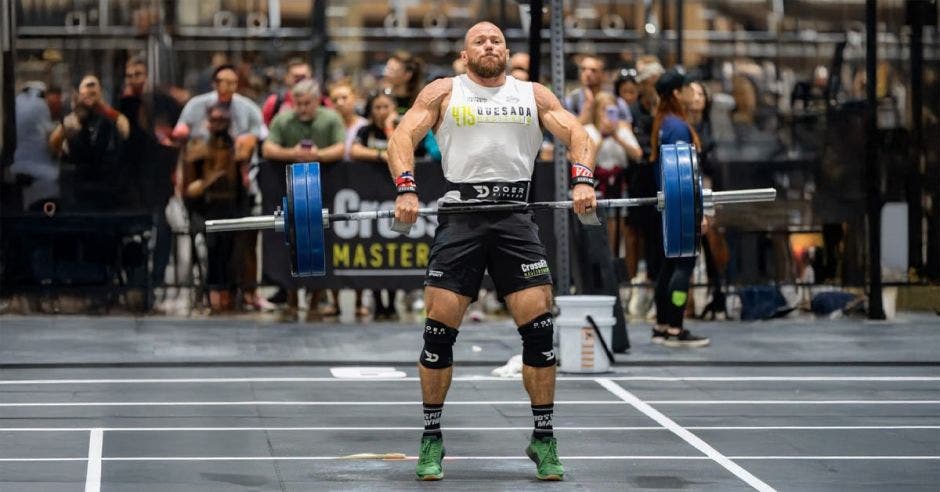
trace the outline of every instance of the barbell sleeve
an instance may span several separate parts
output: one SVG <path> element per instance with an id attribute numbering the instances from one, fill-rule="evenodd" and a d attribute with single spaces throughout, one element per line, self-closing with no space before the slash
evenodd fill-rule
<path id="1" fill-rule="evenodd" d="M 284 230 L 284 218 L 282 214 L 275 214 L 264 216 L 252 216 L 230 219 L 217 219 L 205 221 L 206 232 L 210 233 L 215 232 L 240 231 L 255 230 L 275 230 L 281 232 Z"/>
<path id="2" fill-rule="evenodd" d="M 418 212 L 419 216 L 483 212 L 522 211 L 545 209 L 569 209 L 573 207 L 573 201 L 549 201 L 526 203 L 501 203 L 478 205 L 458 205 L 436 208 L 421 208 Z M 232 219 L 223 219 L 209 220 L 205 222 L 206 232 L 216 232 L 250 230 L 284 230 L 284 215 L 279 212 L 274 215 L 264 216 L 255 216 Z M 713 192 L 707 189 L 703 190 L 703 198 L 706 207 L 714 205 L 773 201 L 776 197 L 776 190 L 772 188 L 737 190 Z M 393 218 L 395 213 L 393 209 L 386 210 L 334 213 L 323 212 L 325 224 L 332 222 Z M 623 208 L 654 205 L 661 209 L 661 197 L 643 197 L 641 198 L 603 199 L 597 201 L 598 208 Z"/>
<path id="3" fill-rule="evenodd" d="M 708 201 L 710 196 L 711 203 L 715 205 L 737 203 L 745 203 L 775 201 L 777 193 L 775 188 L 759 188 L 755 189 L 747 189 L 726 191 L 714 192 L 708 189 L 703 189 L 703 200 Z"/>

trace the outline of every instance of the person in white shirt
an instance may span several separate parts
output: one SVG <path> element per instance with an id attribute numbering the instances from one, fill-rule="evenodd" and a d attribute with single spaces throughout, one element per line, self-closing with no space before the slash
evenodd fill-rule
<path id="1" fill-rule="evenodd" d="M 585 125 L 585 129 L 597 148 L 595 176 L 598 181 L 598 190 L 603 198 L 623 198 L 627 190 L 627 171 L 630 161 L 636 162 L 642 158 L 642 151 L 630 125 L 620 119 L 617 103 L 613 95 L 605 92 L 600 92 L 596 97 L 596 102 L 591 115 L 591 122 Z M 620 256 L 618 235 L 626 242 L 628 238 L 626 222 L 619 209 L 608 215 L 607 223 L 609 242 L 615 256 Z"/>

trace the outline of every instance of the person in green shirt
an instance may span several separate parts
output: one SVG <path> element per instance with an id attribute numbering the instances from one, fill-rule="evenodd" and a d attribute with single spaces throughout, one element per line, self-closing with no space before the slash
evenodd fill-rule
<path id="1" fill-rule="evenodd" d="M 269 130 L 269 134 L 263 145 L 263 154 L 266 159 L 288 163 L 317 161 L 323 164 L 335 162 L 341 160 L 344 152 L 345 128 L 341 117 L 334 110 L 319 106 L 320 92 L 319 84 L 314 80 L 306 79 L 294 85 L 291 92 L 294 99 L 294 109 L 282 112 L 272 120 Z"/>
<path id="2" fill-rule="evenodd" d="M 322 164 L 338 162 L 343 158 L 345 147 L 345 127 L 341 116 L 334 110 L 320 106 L 320 86 L 314 79 L 305 79 L 294 85 L 291 90 L 294 103 L 294 109 L 279 113 L 271 122 L 268 135 L 262 147 L 263 157 L 270 162 L 265 165 L 285 166 L 292 163 L 317 161 Z M 324 312 L 320 312 L 319 305 L 324 293 L 323 289 L 314 289 L 311 293 L 307 321 L 318 320 L 325 314 L 338 315 L 338 305 L 331 306 Z M 297 295 L 296 286 L 282 286 L 288 290 L 289 317 L 296 318 L 297 308 Z"/>

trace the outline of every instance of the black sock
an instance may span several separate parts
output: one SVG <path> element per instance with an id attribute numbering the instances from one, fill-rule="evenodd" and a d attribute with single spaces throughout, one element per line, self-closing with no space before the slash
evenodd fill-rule
<path id="1" fill-rule="evenodd" d="M 431 436 L 441 437 L 440 423 L 442 414 L 443 404 L 423 404 L 424 420 L 424 425 L 425 429 L 423 435 L 424 437 Z"/>
<path id="2" fill-rule="evenodd" d="M 538 438 L 553 437 L 553 428 L 552 424 L 553 412 L 553 404 L 549 404 L 545 405 L 532 405 L 531 407 L 534 419 L 534 426 L 533 437 Z"/>

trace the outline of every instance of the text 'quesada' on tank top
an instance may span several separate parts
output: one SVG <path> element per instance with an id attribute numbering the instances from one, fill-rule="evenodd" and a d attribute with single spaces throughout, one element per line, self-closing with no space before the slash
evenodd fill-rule
<path id="1" fill-rule="evenodd" d="M 542 135 L 532 83 L 518 80 L 506 75 L 506 82 L 500 87 L 486 87 L 476 84 L 466 74 L 452 78 L 453 86 L 449 102 L 436 136 L 442 155 L 442 165 L 445 178 L 453 183 L 507 182 L 530 181 L 533 172 L 535 160 L 541 147 Z"/>

